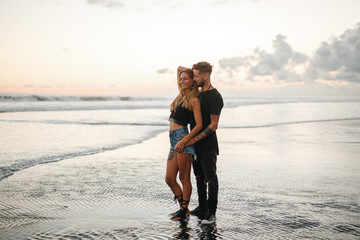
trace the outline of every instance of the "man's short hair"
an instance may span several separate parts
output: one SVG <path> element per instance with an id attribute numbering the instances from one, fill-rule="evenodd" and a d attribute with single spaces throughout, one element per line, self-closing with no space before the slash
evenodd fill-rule
<path id="1" fill-rule="evenodd" d="M 212 71 L 212 67 L 214 67 L 209 63 L 205 61 L 200 61 L 202 62 L 199 62 L 193 65 L 192 68 L 193 70 L 197 70 L 201 73 L 209 73 L 209 75 L 210 75 Z"/>

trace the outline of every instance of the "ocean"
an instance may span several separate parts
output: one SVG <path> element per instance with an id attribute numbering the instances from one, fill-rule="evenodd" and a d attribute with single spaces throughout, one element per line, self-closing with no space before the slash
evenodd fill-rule
<path id="1" fill-rule="evenodd" d="M 317 221 L 310 221 L 303 217 L 312 214 L 313 209 L 301 209 L 307 214 L 286 215 L 283 209 L 274 211 L 278 222 L 281 214 L 285 214 L 286 222 L 281 222 L 281 228 L 273 222 L 266 212 L 276 208 L 276 204 L 282 205 L 280 196 L 286 196 L 287 201 L 286 210 L 293 201 L 312 201 L 313 207 L 326 208 L 327 204 L 334 205 L 339 204 L 345 219 L 351 219 L 351 223 L 336 225 L 342 235 L 333 235 L 355 240 L 360 234 L 360 228 L 354 219 L 360 219 L 359 192 L 354 192 L 360 183 L 354 172 L 359 173 L 358 157 L 354 152 L 360 141 L 358 125 L 349 124 L 360 119 L 360 97 L 233 97 L 223 96 L 225 105 L 221 115 L 219 127 L 220 155 L 223 148 L 228 158 L 240 155 L 234 150 L 239 149 L 241 157 L 260 154 L 256 147 L 262 145 L 264 153 L 277 151 L 264 157 L 274 160 L 273 164 L 257 159 L 252 162 L 248 160 L 235 164 L 229 160 L 221 163 L 223 185 L 228 187 L 223 190 L 222 200 L 244 209 L 244 214 L 236 224 L 232 224 L 234 215 L 230 205 L 223 204 L 219 214 L 219 223 L 217 229 L 205 230 L 200 228 L 195 221 L 189 225 L 179 227 L 181 235 L 176 235 L 171 229 L 175 228 L 159 216 L 150 223 L 144 223 L 149 215 L 148 211 L 139 212 L 128 210 L 125 215 L 111 215 L 111 210 L 104 210 L 106 204 L 102 206 L 104 218 L 109 215 L 119 226 L 107 225 L 102 221 L 100 229 L 87 212 L 86 218 L 89 225 L 78 227 L 75 223 L 70 227 L 63 222 L 67 219 L 75 222 L 73 213 L 66 215 L 77 200 L 70 197 L 71 190 L 67 189 L 70 195 L 61 202 L 67 209 L 59 215 L 60 207 L 48 218 L 44 212 L 39 213 L 48 203 L 52 210 L 57 202 L 50 201 L 46 194 L 57 196 L 59 190 L 46 190 L 46 182 L 37 181 L 35 190 L 21 179 L 14 184 L 10 179 L 17 174 L 35 167 L 43 169 L 39 176 L 47 171 L 56 172 L 55 163 L 59 163 L 58 167 L 69 163 L 64 160 L 72 160 L 73 164 L 79 164 L 85 169 L 90 166 L 84 164 L 80 159 L 92 159 L 87 161 L 92 165 L 93 156 L 137 146 L 167 132 L 168 128 L 169 106 L 173 98 L 157 96 L 72 96 L 20 95 L 0 94 L 0 189 L 1 195 L 0 236 L 29 239 L 98 239 L 132 239 L 148 239 L 143 230 L 148 229 L 149 239 L 236 239 L 240 236 L 252 239 L 270 239 L 286 237 L 307 238 L 301 231 L 291 236 L 291 230 L 305 228 L 311 239 L 331 239 L 332 230 L 324 235 L 310 234 L 311 230 L 322 225 Z M 282 169 L 289 164 L 275 157 L 287 152 L 270 143 L 279 141 L 292 149 L 294 142 L 311 150 L 309 143 L 322 149 L 323 145 L 329 143 L 332 149 L 341 145 L 340 151 L 353 167 L 339 170 L 340 175 L 332 169 L 322 173 L 325 177 L 342 176 L 351 182 L 343 182 L 337 188 L 350 188 L 352 202 L 343 206 L 337 202 L 324 203 L 307 199 L 313 192 L 318 198 L 323 186 L 311 178 L 316 187 L 310 187 L 308 191 L 303 189 L 292 177 L 297 174 L 308 176 L 307 171 L 315 163 L 305 160 L 308 164 L 289 177 L 296 187 L 291 189 L 290 193 L 276 195 L 277 187 L 287 185 L 276 174 L 277 169 Z M 143 192 L 137 189 L 152 182 L 161 182 L 158 192 L 146 192 L 160 198 L 170 192 L 163 180 L 167 155 L 157 161 L 164 163 L 152 166 L 152 171 L 148 166 L 149 162 L 137 156 L 141 152 L 129 152 L 135 157 L 127 156 L 135 165 L 126 165 L 130 172 L 121 172 L 122 176 L 133 176 L 132 181 L 116 179 L 109 172 L 126 162 L 111 163 L 114 169 L 100 171 L 99 175 L 108 185 L 109 196 L 102 199 L 105 193 L 96 192 L 93 188 L 82 193 L 90 199 L 82 200 L 92 206 L 92 211 L 100 206 L 90 204 L 94 201 L 104 201 L 120 211 L 118 203 L 109 200 L 114 195 L 114 189 L 123 189 L 121 200 L 128 204 L 143 207 L 149 205 L 138 199 L 146 199 Z M 328 126 L 333 122 L 348 123 L 346 130 L 331 130 L 331 141 L 324 140 L 329 131 L 322 131 L 322 126 Z M 47 223 L 62 218 L 61 224 L 54 228 L 37 226 L 45 221 Z M 251 184 L 251 179 L 258 181 L 251 187 L 232 183 L 233 179 L 241 179 Z M 145 173 L 147 180 L 144 184 L 139 179 L 142 167 L 151 173 Z M 276 187 L 267 190 L 262 187 L 276 178 Z M 123 223 L 125 227 L 121 227 L 120 220 L 130 219 L 138 224 Z M 307 134 L 317 133 L 320 137 L 316 139 L 306 139 Z M 329 156 L 329 160 L 320 160 L 325 167 L 334 162 Z M 22 202 L 21 196 L 33 198 L 32 202 Z M 265 207 L 265 212 L 254 211 L 253 207 Z M 237 173 L 244 167 L 252 170 L 241 174 Z M 51 187 L 60 189 L 63 185 L 54 182 Z M 349 192 L 339 193 L 339 199 L 344 199 Z M 54 177 L 46 175 L 47 182 L 55 181 Z M 32 192 L 41 191 L 43 195 L 34 197 Z M 314 150 L 313 155 L 320 158 L 320 150 Z M 192 184 L 194 188 L 192 198 L 196 198 L 196 184 Z M 155 204 L 156 214 L 164 210 Z M 333 193 L 330 189 L 329 195 L 322 195 L 323 199 L 331 197 Z M 9 199 L 19 199 L 18 203 L 8 203 Z M 27 188 L 26 195 L 16 188 Z M 307 195 L 301 200 L 297 192 Z M 354 205 L 350 216 L 345 213 Z M 40 207 L 36 202 L 38 198 L 42 199 Z M 265 179 L 259 179 L 258 170 Z M 36 212 L 28 209 L 35 205 Z M 224 171 L 226 167 L 237 171 Z M 132 214 L 145 216 L 132 218 Z M 20 210 L 32 212 L 19 214 Z M 299 156 L 305 157 L 305 153 L 299 152 Z M 271 145 L 264 145 L 264 139 Z M 311 130 L 302 126 L 312 126 Z M 236 135 L 244 132 L 249 135 Z M 170 206 L 161 201 L 164 207 Z M 324 229 L 332 228 L 325 224 Z M 273 146 L 270 150 L 265 146 Z M 269 171 L 276 175 L 268 175 Z M 268 222 L 263 222 L 264 216 Z M 253 166 L 255 162 L 260 165 Z"/>
<path id="2" fill-rule="evenodd" d="M 154 136 L 158 133 L 168 129 L 169 106 L 172 99 L 167 97 L 89 96 L 51 96 L 29 95 L 0 95 L 0 180 L 11 175 L 17 171 L 39 164 L 57 161 L 78 156 L 87 155 L 120 148 L 141 142 Z M 219 128 L 252 128 L 297 123 L 360 119 L 360 97 L 332 97 L 258 98 L 224 97 L 224 107 L 221 117 Z"/>

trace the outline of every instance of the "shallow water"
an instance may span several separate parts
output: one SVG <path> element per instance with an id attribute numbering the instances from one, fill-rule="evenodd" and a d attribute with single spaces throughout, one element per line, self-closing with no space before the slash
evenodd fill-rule
<path id="1" fill-rule="evenodd" d="M 360 166 L 359 162 L 360 150 L 360 121 L 340 121 L 338 122 L 294 124 L 252 129 L 220 129 L 217 134 L 221 140 L 221 151 L 218 161 L 218 171 L 220 184 L 219 203 L 216 226 L 200 227 L 196 217 L 191 217 L 188 223 L 171 222 L 166 214 L 176 210 L 176 205 L 172 200 L 172 195 L 164 180 L 168 141 L 166 132 L 143 143 L 116 150 L 40 165 L 23 170 L 1 181 L 0 212 L 0 239 L 360 239 Z M 194 188 L 190 209 L 196 206 L 196 187 L 194 183 Z"/>

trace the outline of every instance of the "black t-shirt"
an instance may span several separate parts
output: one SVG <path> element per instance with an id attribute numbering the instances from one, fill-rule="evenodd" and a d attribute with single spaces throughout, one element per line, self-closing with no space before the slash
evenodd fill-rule
<path id="1" fill-rule="evenodd" d="M 216 115 L 220 115 L 223 107 L 223 100 L 221 95 L 216 89 L 212 89 L 212 90 L 201 92 L 199 96 L 201 107 L 201 111 L 203 124 L 203 128 L 200 132 L 210 125 L 211 121 L 210 115 L 212 114 Z M 210 135 L 201 140 L 195 144 L 195 149 L 197 153 L 207 152 L 211 150 L 216 150 L 219 155 L 219 148 L 216 133 L 216 131 Z M 191 123 L 191 129 L 197 124 L 193 121 Z"/>

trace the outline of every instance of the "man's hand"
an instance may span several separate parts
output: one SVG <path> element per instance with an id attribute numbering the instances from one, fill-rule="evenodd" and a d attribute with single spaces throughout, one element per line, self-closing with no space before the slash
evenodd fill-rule
<path id="1" fill-rule="evenodd" d="M 185 147 L 195 144 L 195 140 L 193 137 L 192 139 L 188 141 L 185 145 Z"/>

